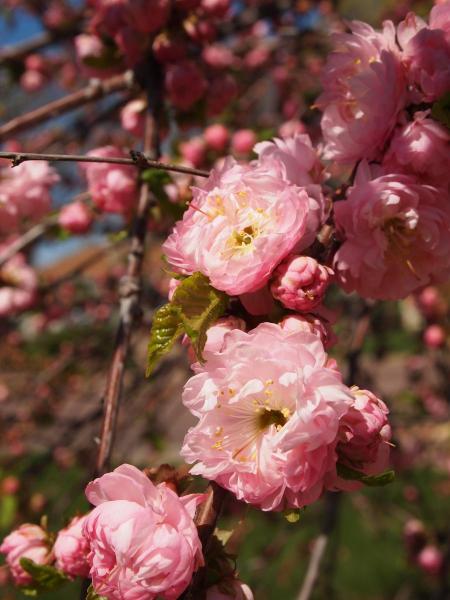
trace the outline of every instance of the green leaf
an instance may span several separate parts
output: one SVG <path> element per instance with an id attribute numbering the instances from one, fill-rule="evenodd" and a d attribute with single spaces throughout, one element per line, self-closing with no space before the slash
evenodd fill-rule
<path id="1" fill-rule="evenodd" d="M 87 591 L 86 599 L 84 600 L 107 600 L 107 598 L 105 596 L 101 596 L 97 594 L 92 586 L 93 585 L 90 585 Z"/>
<path id="2" fill-rule="evenodd" d="M 208 278 L 201 273 L 197 272 L 184 280 L 176 289 L 172 300 L 172 304 L 179 307 L 185 332 L 189 337 L 198 360 L 203 361 L 203 357 L 202 352 L 206 342 L 206 333 L 208 328 L 222 315 L 226 308 L 228 299 L 225 293 L 218 291 L 210 285 Z"/>
<path id="3" fill-rule="evenodd" d="M 198 272 L 181 281 L 175 291 L 171 302 L 165 305 L 156 311 L 153 321 L 148 348 L 146 375 L 150 375 L 159 359 L 170 351 L 177 339 L 184 333 L 188 335 L 198 360 L 203 361 L 202 351 L 206 342 L 206 333 L 211 324 L 217 320 L 226 309 L 228 298 L 226 294 L 215 289 L 211 286 L 207 277 Z"/>
<path id="4" fill-rule="evenodd" d="M 52 566 L 48 565 L 40 565 L 28 558 L 22 557 L 19 562 L 23 569 L 32 576 L 35 585 L 31 585 L 26 587 L 28 595 L 34 595 L 34 590 L 38 591 L 45 590 L 52 590 L 56 589 L 69 580 L 63 573 Z"/>
<path id="5" fill-rule="evenodd" d="M 450 92 L 449 91 L 433 104 L 431 112 L 432 117 L 450 129 Z"/>
<path id="6" fill-rule="evenodd" d="M 283 511 L 283 515 L 288 522 L 291 523 L 295 523 L 299 521 L 300 519 L 302 510 L 300 509 L 291 509 Z"/>
<path id="7" fill-rule="evenodd" d="M 395 472 L 392 470 L 388 470 L 378 475 L 368 476 L 363 474 L 363 473 L 338 463 L 337 468 L 337 472 L 340 477 L 347 480 L 354 480 L 359 481 L 370 487 L 384 486 L 395 480 Z"/>
<path id="8" fill-rule="evenodd" d="M 6 495 L 0 498 L 0 529 L 9 529 L 14 521 L 17 509 L 17 500 L 16 496 L 12 495 Z"/>
<path id="9" fill-rule="evenodd" d="M 179 307 L 173 306 L 170 302 L 157 310 L 153 319 L 148 347 L 146 377 L 150 375 L 159 359 L 170 351 L 177 339 L 181 336 L 184 331 Z"/>
<path id="10" fill-rule="evenodd" d="M 164 186 L 172 182 L 170 175 L 166 171 L 160 170 L 153 168 L 145 169 L 141 174 L 141 179 L 149 184 L 153 191 L 157 192 L 163 189 Z"/>

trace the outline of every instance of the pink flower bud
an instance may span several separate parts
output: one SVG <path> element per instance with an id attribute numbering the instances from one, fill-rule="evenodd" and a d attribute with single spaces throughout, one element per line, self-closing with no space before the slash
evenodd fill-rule
<path id="1" fill-rule="evenodd" d="M 187 48 L 185 43 L 183 40 L 165 32 L 162 32 L 156 36 L 152 47 L 155 57 L 162 63 L 179 61 L 185 58 L 187 53 Z"/>
<path id="2" fill-rule="evenodd" d="M 439 292 L 437 288 L 433 286 L 428 286 L 421 291 L 417 296 L 417 300 L 420 307 L 424 312 L 427 317 L 435 315 L 439 310 L 441 303 L 441 298 Z"/>
<path id="3" fill-rule="evenodd" d="M 403 531 L 403 536 L 406 547 L 410 556 L 416 556 L 420 549 L 424 547 L 426 542 L 426 534 L 424 525 L 421 520 L 415 519 L 410 519 L 405 523 Z"/>
<path id="4" fill-rule="evenodd" d="M 314 259 L 310 257 L 303 256 L 289 255 L 275 270 L 271 286 L 271 291 L 274 297 L 280 301 L 285 307 L 298 311 L 309 311 L 321 302 L 333 274 L 332 270 L 327 267 L 320 264 Z"/>
<path id="5" fill-rule="evenodd" d="M 224 125 L 220 124 L 213 124 L 205 129 L 204 134 L 204 138 L 207 145 L 214 150 L 220 152 L 224 151 L 228 143 L 229 139 L 229 131 Z"/>
<path id="6" fill-rule="evenodd" d="M 180 152 L 183 158 L 190 163 L 195 167 L 199 167 L 202 163 L 204 159 L 205 151 L 205 144 L 204 140 L 200 137 L 196 137 L 184 142 L 181 142 L 179 146 Z"/>
<path id="7" fill-rule="evenodd" d="M 89 550 L 89 546 L 87 541 L 83 534 L 83 525 L 88 515 L 81 517 L 74 517 L 66 528 L 62 529 L 58 534 L 53 549 L 56 560 L 56 567 L 70 577 L 88 577 L 90 568 L 87 558 Z"/>
<path id="8" fill-rule="evenodd" d="M 6 476 L 1 483 L 1 489 L 4 494 L 8 495 L 12 495 L 16 494 L 20 487 L 20 482 L 18 478 L 14 476 Z"/>
<path id="9" fill-rule="evenodd" d="M 27 92 L 33 92 L 37 91 L 42 88 L 44 84 L 46 79 L 44 75 L 40 71 L 32 70 L 26 70 L 23 74 L 20 79 L 20 83 L 23 89 Z"/>
<path id="10" fill-rule="evenodd" d="M 90 211 L 82 201 L 74 201 L 64 206 L 61 210 L 58 218 L 58 222 L 61 227 L 72 233 L 77 234 L 84 233 L 89 230 L 93 220 L 92 215 Z"/>
<path id="11" fill-rule="evenodd" d="M 229 68 L 235 61 L 235 57 L 230 49 L 223 45 L 219 44 L 214 44 L 206 46 L 203 50 L 202 57 L 206 64 L 214 68 L 221 69 Z"/>
<path id="12" fill-rule="evenodd" d="M 139 137 L 143 135 L 145 124 L 145 115 L 147 104 L 145 100 L 137 99 L 129 102 L 123 107 L 120 114 L 121 124 L 125 130 Z"/>
<path id="13" fill-rule="evenodd" d="M 257 140 L 255 132 L 249 129 L 242 129 L 235 132 L 232 137 L 231 144 L 232 149 L 234 153 L 241 154 L 249 154 L 252 150 Z"/>
<path id="14" fill-rule="evenodd" d="M 422 549 L 419 553 L 416 558 L 417 565 L 426 573 L 432 576 L 436 576 L 440 574 L 444 561 L 442 552 L 434 545 L 428 545 Z"/>
<path id="15" fill-rule="evenodd" d="M 47 538 L 47 534 L 41 527 L 31 524 L 24 524 L 12 532 L 5 538 L 0 546 L 0 552 L 6 555 L 6 562 L 16 585 L 26 585 L 32 583 L 32 578 L 27 572 L 23 570 L 20 564 L 20 559 L 24 557 L 32 560 L 38 564 L 46 564 L 49 560 L 49 547 Z"/>
<path id="16" fill-rule="evenodd" d="M 187 60 L 167 67 L 165 82 L 167 92 L 172 103 L 178 108 L 182 110 L 187 110 L 193 106 L 204 94 L 206 90 L 207 84 L 202 72 L 199 69 L 194 62 Z"/>
<path id="17" fill-rule="evenodd" d="M 230 0 L 201 0 L 201 9 L 206 13 L 208 17 L 223 18 L 228 11 L 231 3 Z"/>
<path id="18" fill-rule="evenodd" d="M 424 332 L 423 337 L 425 345 L 430 348 L 438 348 L 444 345 L 446 340 L 446 335 L 444 329 L 440 325 L 434 324 L 427 327 Z"/>

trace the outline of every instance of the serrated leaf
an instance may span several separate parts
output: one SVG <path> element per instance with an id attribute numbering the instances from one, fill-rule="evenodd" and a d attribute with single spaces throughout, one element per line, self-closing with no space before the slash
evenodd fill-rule
<path id="1" fill-rule="evenodd" d="M 346 466 L 338 463 L 337 468 L 337 474 L 342 478 L 348 480 L 359 481 L 364 484 L 371 487 L 383 486 L 392 482 L 395 478 L 395 472 L 392 470 L 388 470 L 378 475 L 368 476 L 363 473 Z"/>
<path id="2" fill-rule="evenodd" d="M 153 319 L 148 347 L 146 377 L 150 375 L 159 359 L 170 351 L 174 344 L 184 331 L 183 325 L 179 308 L 170 303 L 157 310 Z"/>
<path id="3" fill-rule="evenodd" d="M 104 596 L 101 596 L 95 592 L 94 588 L 90 585 L 87 591 L 86 599 L 84 600 L 106 600 L 108 599 Z"/>
<path id="4" fill-rule="evenodd" d="M 290 523 L 295 523 L 299 521 L 301 517 L 301 509 L 289 509 L 291 510 L 287 510 L 283 511 L 283 515 L 286 520 Z"/>
<path id="5" fill-rule="evenodd" d="M 23 557 L 20 560 L 20 565 L 33 579 L 35 586 L 27 586 L 28 591 L 32 593 L 35 587 L 37 591 L 42 590 L 53 590 L 58 588 L 64 583 L 68 581 L 68 579 L 61 571 L 50 565 L 39 565 L 29 558 Z"/>
<path id="6" fill-rule="evenodd" d="M 206 334 L 207 330 L 225 311 L 228 300 L 226 294 L 213 288 L 210 284 L 208 278 L 201 273 L 197 272 L 184 280 L 176 289 L 171 303 L 179 307 L 181 312 L 182 322 L 186 333 L 190 339 L 196 356 L 199 361 L 203 361 L 203 357 L 202 352 L 205 345 L 207 336 Z"/>
<path id="7" fill-rule="evenodd" d="M 431 112 L 432 117 L 450 129 L 450 92 L 447 92 L 433 104 Z"/>

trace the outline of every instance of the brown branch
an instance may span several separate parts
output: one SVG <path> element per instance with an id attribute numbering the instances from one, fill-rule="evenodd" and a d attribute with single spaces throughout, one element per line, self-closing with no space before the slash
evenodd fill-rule
<path id="1" fill-rule="evenodd" d="M 0 255 L 0 268 L 15 255 L 33 243 L 45 234 L 49 228 L 57 223 L 57 217 L 53 217 L 43 222 L 33 226 L 21 236 L 12 242 Z"/>
<path id="2" fill-rule="evenodd" d="M 49 119 L 51 119 L 82 106 L 93 101 L 116 92 L 132 88 L 134 84 L 132 72 L 127 72 L 103 81 L 93 79 L 86 87 L 73 93 L 51 102 L 30 112 L 15 118 L 0 127 L 0 141 L 4 141 L 6 137 L 16 134 L 23 130 L 37 125 Z"/>
<path id="3" fill-rule="evenodd" d="M 104 163 L 119 164 L 135 166 L 141 168 L 151 168 L 203 177 L 208 177 L 210 172 L 180 165 L 159 162 L 148 157 L 143 153 L 135 151 L 130 151 L 131 158 L 117 157 L 105 157 L 82 155 L 69 155 L 38 153 L 18 152 L 0 152 L 0 158 L 9 159 L 12 161 L 12 167 L 17 166 L 26 161 L 34 160 L 38 161 L 61 162 L 81 162 Z"/>

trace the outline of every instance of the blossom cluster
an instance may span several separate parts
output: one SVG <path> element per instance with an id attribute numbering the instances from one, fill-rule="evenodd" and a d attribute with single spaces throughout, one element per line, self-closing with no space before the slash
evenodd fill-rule
<path id="1" fill-rule="evenodd" d="M 76 517 L 58 533 L 54 542 L 46 530 L 37 525 L 25 524 L 7 536 L 0 547 L 0 552 L 4 553 L 15 583 L 20 586 L 33 586 L 33 577 L 21 566 L 21 558 L 31 559 L 36 565 L 53 565 L 69 578 L 90 577 L 96 593 L 111 600 L 149 600 L 159 598 L 170 600 L 178 598 L 190 582 L 193 574 L 204 562 L 200 540 L 193 519 L 196 508 L 206 498 L 202 493 L 179 496 L 166 482 L 156 485 L 142 472 L 130 465 L 125 464 L 88 484 L 86 491 L 87 498 L 94 507 L 89 514 Z M 236 580 L 232 583 L 236 588 L 234 598 L 254 599 L 248 587 Z M 208 594 L 208 600 L 231 597 L 212 587 Z"/>

